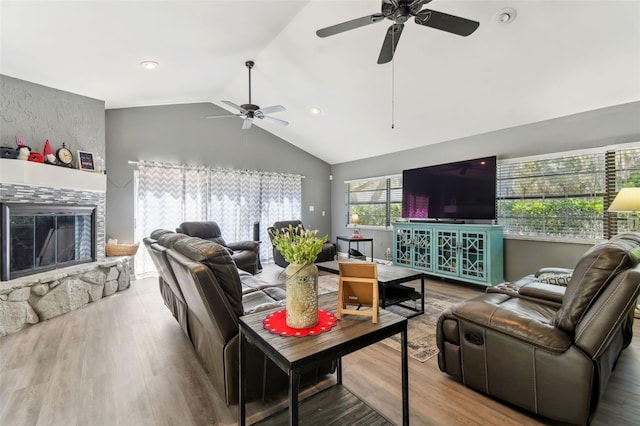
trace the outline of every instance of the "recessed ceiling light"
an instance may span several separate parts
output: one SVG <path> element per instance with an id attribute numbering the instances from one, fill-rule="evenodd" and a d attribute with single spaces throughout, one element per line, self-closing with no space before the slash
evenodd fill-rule
<path id="1" fill-rule="evenodd" d="M 139 64 L 142 66 L 142 67 L 148 70 L 153 70 L 158 67 L 159 63 L 154 61 L 144 61 Z"/>
<path id="2" fill-rule="evenodd" d="M 309 108 L 309 111 L 314 115 L 318 115 L 322 114 L 322 110 L 319 107 L 313 106 Z"/>
<path id="3" fill-rule="evenodd" d="M 504 8 L 497 12 L 493 17 L 493 22 L 498 24 L 505 25 L 510 23 L 514 21 L 517 15 L 517 11 L 513 8 Z"/>

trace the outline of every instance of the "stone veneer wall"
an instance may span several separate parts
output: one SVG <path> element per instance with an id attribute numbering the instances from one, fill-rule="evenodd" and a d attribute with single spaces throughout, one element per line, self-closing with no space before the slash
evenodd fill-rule
<path id="1" fill-rule="evenodd" d="M 84 191 L 42 187 L 20 184 L 0 183 L 0 202 L 27 203 L 70 204 L 97 205 L 96 220 L 96 227 L 97 247 L 96 256 L 97 260 L 103 260 L 105 256 L 105 202 L 106 196 L 104 192 Z"/>
<path id="2" fill-rule="evenodd" d="M 0 336 L 17 332 L 26 326 L 64 314 L 128 288 L 132 279 L 132 257 L 111 257 L 104 261 L 84 264 L 36 274 L 0 283 Z"/>

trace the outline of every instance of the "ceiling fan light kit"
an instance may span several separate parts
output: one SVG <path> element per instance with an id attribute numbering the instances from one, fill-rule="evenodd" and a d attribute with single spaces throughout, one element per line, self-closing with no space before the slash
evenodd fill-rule
<path id="1" fill-rule="evenodd" d="M 388 19 L 394 22 L 388 29 L 378 59 L 378 64 L 383 64 L 391 61 L 395 52 L 406 21 L 413 17 L 416 24 L 463 36 L 467 36 L 473 33 L 479 26 L 479 22 L 428 9 L 421 8 L 432 0 L 382 0 L 381 12 L 321 29 L 316 32 L 317 36 L 322 37 L 330 36 L 358 28 Z"/>
<path id="2" fill-rule="evenodd" d="M 247 104 L 238 105 L 230 101 L 224 100 L 221 102 L 239 111 L 239 113 L 224 115 L 207 116 L 206 118 L 242 117 L 243 119 L 242 129 L 245 130 L 250 128 L 254 119 L 259 119 L 274 124 L 285 126 L 289 123 L 285 121 L 265 115 L 272 113 L 284 111 L 286 110 L 283 106 L 277 105 L 261 108 L 258 105 L 252 104 L 251 97 L 251 69 L 256 65 L 254 61 L 249 60 L 245 62 L 245 66 L 248 68 L 249 92 L 249 100 Z"/>

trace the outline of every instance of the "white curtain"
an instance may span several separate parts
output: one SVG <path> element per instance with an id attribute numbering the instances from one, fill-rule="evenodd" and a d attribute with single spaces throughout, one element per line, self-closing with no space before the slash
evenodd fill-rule
<path id="1" fill-rule="evenodd" d="M 228 242 L 251 240 L 252 236 L 253 223 L 260 221 L 260 173 L 252 171 L 243 171 L 224 169 L 215 169 L 210 171 L 211 187 L 210 196 L 209 217 L 220 226 L 223 238 Z"/>
<path id="2" fill-rule="evenodd" d="M 271 245 L 266 229 L 276 221 L 301 218 L 301 176 L 251 171 L 187 166 L 150 162 L 139 162 L 136 177 L 136 218 L 135 231 L 136 241 L 141 241 L 156 229 L 174 230 L 181 222 L 208 220 L 217 222 L 221 229 L 223 238 L 228 242 L 251 240 L 253 236 L 253 223 L 260 222 L 260 255 L 263 262 L 273 259 Z M 135 270 L 137 278 L 155 273 L 155 268 L 146 250 L 139 250 L 136 260 Z"/>
<path id="3" fill-rule="evenodd" d="M 138 169 L 136 187 L 135 241 L 142 241 L 143 237 L 148 237 L 152 231 L 160 228 L 174 230 L 178 224 L 182 222 L 184 199 L 184 173 L 182 168 L 168 166 L 157 163 L 139 162 Z M 145 276 L 155 271 L 153 263 L 146 249 L 139 249 L 135 258 L 135 272 L 137 277 Z"/>
<path id="4" fill-rule="evenodd" d="M 260 229 L 261 249 L 261 259 L 268 260 L 273 260 L 273 252 L 269 237 L 266 229 L 277 221 L 301 219 L 301 175 L 267 174 L 262 177 L 262 195 L 260 223 L 263 224 Z"/>

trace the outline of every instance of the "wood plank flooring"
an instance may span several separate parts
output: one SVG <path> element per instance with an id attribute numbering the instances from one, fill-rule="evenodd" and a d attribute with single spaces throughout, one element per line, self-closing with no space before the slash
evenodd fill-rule
<path id="1" fill-rule="evenodd" d="M 214 390 L 186 338 L 160 297 L 156 278 L 135 281 L 130 289 L 65 315 L 40 323 L 14 334 L 0 338 L 0 425 L 206 425 L 235 425 L 237 417 L 237 406 L 227 407 Z M 439 371 L 435 357 L 424 363 L 409 359 L 411 423 L 415 425 L 539 425 L 552 423 L 482 395 L 461 385 Z M 401 420 L 400 357 L 397 351 L 379 343 L 343 358 L 345 387 L 388 419 L 397 423 Z M 637 319 L 634 329 L 634 341 L 624 352 L 608 385 L 592 425 L 636 425 L 640 416 L 640 325 Z M 268 401 L 247 404 L 248 423 L 254 423 L 287 407 L 286 394 Z M 471 297 L 483 290 L 453 283 L 426 280 L 427 290 L 462 298 Z M 335 377 L 330 377 L 313 388 L 304 390 L 302 399 L 335 384 Z M 278 270 L 266 265 L 263 274 L 276 276 Z"/>

